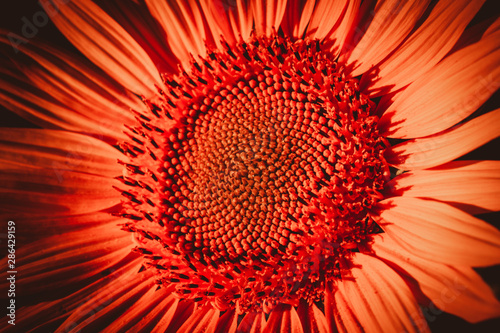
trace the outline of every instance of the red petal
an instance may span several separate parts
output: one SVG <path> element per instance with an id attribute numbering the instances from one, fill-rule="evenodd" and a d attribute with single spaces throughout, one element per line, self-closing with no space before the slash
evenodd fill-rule
<path id="1" fill-rule="evenodd" d="M 258 35 L 262 34 L 271 35 L 273 27 L 277 31 L 281 23 L 286 8 L 287 0 L 265 1 L 267 0 L 255 0 L 251 2 L 251 6 L 254 18 L 255 24 L 255 30 Z"/>
<path id="2" fill-rule="evenodd" d="M 240 34 L 244 41 L 250 37 L 253 24 L 253 16 L 248 3 L 239 1 L 233 5 L 229 5 L 223 0 L 201 0 L 200 3 L 202 9 L 208 25 L 214 38 L 214 41 L 219 48 L 225 46 L 221 45 L 220 36 L 222 35 L 227 42 L 231 45 L 234 45 L 240 40 Z"/>
<path id="3" fill-rule="evenodd" d="M 475 149 L 500 136 L 500 109 L 498 109 L 478 117 L 468 122 L 441 133 L 424 138 L 409 140 L 390 148 L 386 153 L 387 161 L 394 166 L 400 169 L 407 170 L 429 168 L 444 164 L 453 160 Z"/>
<path id="4" fill-rule="evenodd" d="M 180 328 L 177 332 L 194 333 L 207 333 L 211 332 L 214 333 L 219 317 L 220 311 L 212 308 L 207 308 L 203 309 L 196 309 L 193 313 Z"/>
<path id="5" fill-rule="evenodd" d="M 190 54 L 195 55 L 205 55 L 206 51 L 205 40 L 209 43 L 213 43 L 212 33 L 205 28 L 205 20 L 201 8 L 194 0 L 182 1 L 160 1 L 146 0 L 146 3 L 152 15 L 162 26 L 166 34 L 168 43 L 173 52 L 179 60 L 184 66 L 188 66 L 191 59 Z"/>
<path id="6" fill-rule="evenodd" d="M 281 304 L 274 308 L 270 315 L 266 325 L 263 331 L 265 332 L 288 333 L 304 333 L 300 319 L 294 307 L 289 305 Z"/>
<path id="7" fill-rule="evenodd" d="M 459 265 L 476 267 L 493 265 L 500 263 L 500 231 L 485 222 L 449 205 L 439 202 L 414 198 L 395 197 L 379 202 L 380 210 L 378 220 L 379 224 L 389 236 L 395 240 L 402 247 L 420 257 L 428 260 L 453 265 Z"/>
<path id="8" fill-rule="evenodd" d="M 339 55 L 342 50 L 348 50 L 354 46 L 347 40 L 353 33 L 361 4 L 361 0 L 353 0 L 351 1 L 340 1 L 338 5 L 335 6 L 336 10 L 340 6 L 345 3 L 345 7 L 342 12 L 343 16 L 339 17 L 338 24 L 335 24 L 332 31 L 329 34 L 328 39 L 334 42 L 330 49 L 335 55 Z M 324 27 L 326 28 L 330 28 L 333 21 L 333 19 Z M 318 31 L 327 31 L 322 27 L 318 27 Z M 332 18 L 336 18 L 338 14 L 333 14 Z M 330 15 L 329 11 L 326 15 Z"/>
<path id="9" fill-rule="evenodd" d="M 339 27 L 344 18 L 348 21 L 351 20 L 353 11 L 358 9 L 353 6 L 348 7 L 349 3 L 345 0 L 317 0 L 307 26 L 306 32 L 308 37 L 312 38 L 323 39 Z M 308 7 L 310 3 L 314 3 L 314 1 L 308 1 Z M 292 6 L 289 11 L 293 11 Z M 345 18 L 346 12 L 348 16 Z"/>
<path id="10" fill-rule="evenodd" d="M 179 308 L 183 309 L 183 307 L 182 303 L 179 307 L 179 300 L 175 298 L 175 303 L 166 309 L 168 310 L 164 312 L 165 308 L 160 308 L 160 313 L 161 317 L 151 330 L 151 333 L 162 333 L 166 332 L 168 328 L 173 321 L 174 317 L 176 321 L 181 319 L 180 318 L 175 316 L 176 313 Z M 166 299 L 170 301 L 170 296 Z"/>
<path id="11" fill-rule="evenodd" d="M 179 301 L 174 313 L 172 315 L 172 311 L 169 311 L 161 320 L 159 324 L 153 329 L 153 333 L 178 332 L 181 326 L 187 322 L 190 317 L 194 314 L 194 303 L 191 301 L 183 301 Z"/>
<path id="12" fill-rule="evenodd" d="M 42 5 L 61 32 L 86 56 L 110 75 L 118 80 L 124 86 L 136 93 L 151 96 L 156 94 L 154 84 L 162 84 L 156 67 L 147 54 L 131 36 L 107 14 L 94 3 L 80 0 L 76 0 L 57 6 L 44 1 Z"/>
<path id="13" fill-rule="evenodd" d="M 336 306 L 339 312 L 335 313 L 335 318 L 340 327 L 345 327 L 347 332 L 371 331 L 382 332 L 419 332 L 428 331 L 427 324 L 411 292 L 406 283 L 395 271 L 378 259 L 357 252 L 353 259 L 354 266 L 350 269 L 351 274 L 338 283 L 338 289 L 334 294 Z M 341 317 L 346 314 L 346 318 Z M 351 322 L 354 318 L 355 322 Z"/>
<path id="14" fill-rule="evenodd" d="M 455 161 L 433 169 L 411 171 L 398 176 L 389 182 L 386 186 L 388 196 L 398 196 L 428 198 L 446 202 L 462 209 L 470 213 L 481 213 L 487 211 L 500 211 L 500 161 Z"/>
<path id="15" fill-rule="evenodd" d="M 227 311 L 219 318 L 215 332 L 220 332 L 235 333 L 237 328 L 238 322 L 238 315 L 237 315 L 235 310 L 233 309 L 234 310 L 229 310 Z"/>
<path id="16" fill-rule="evenodd" d="M 327 289 L 325 292 L 325 316 L 329 324 L 330 332 L 349 333 L 365 332 L 361 324 L 352 309 L 352 304 L 350 304 L 340 295 L 335 291 Z"/>
<path id="17" fill-rule="evenodd" d="M 403 249 L 387 235 L 380 234 L 375 236 L 372 248 L 376 255 L 398 265 L 417 281 L 422 291 L 439 309 L 461 317 L 470 322 L 476 322 L 500 316 L 500 304 L 489 287 L 474 270 L 468 267 L 454 267 L 422 259 Z"/>
<path id="18" fill-rule="evenodd" d="M 136 302 L 145 294 L 157 288 L 152 277 L 140 282 L 139 278 L 126 280 L 124 279 L 117 279 L 104 288 L 95 293 L 82 305 L 73 311 L 70 317 L 60 326 L 56 332 L 77 332 L 84 330 L 91 332 L 102 331 L 102 327 L 107 325 L 111 321 L 135 306 Z"/>
<path id="19" fill-rule="evenodd" d="M 318 307 L 314 304 L 308 305 L 305 300 L 301 300 L 301 302 L 297 310 L 299 318 L 301 319 L 302 326 L 304 332 L 317 333 L 328 333 L 329 331 L 328 324 L 325 316 Z"/>
<path id="20" fill-rule="evenodd" d="M 397 47 L 412 30 L 417 22 L 424 13 L 430 1 L 428 0 L 415 2 L 409 1 L 390 0 L 388 1 L 377 2 L 374 10 L 370 14 L 370 22 L 368 27 L 348 58 L 348 62 L 354 64 L 355 68 L 351 75 L 356 76 L 360 75 L 376 65 L 394 51 Z"/>
<path id="21" fill-rule="evenodd" d="M 65 170 L 35 169 L 3 169 L 0 175 L 0 182 L 2 186 L 0 190 L 0 199 L 3 205 L 3 209 L 12 211 L 14 215 L 20 212 L 27 214 L 43 215 L 49 212 L 52 216 L 79 214 L 98 211 L 109 208 L 120 203 L 120 193 L 111 187 L 119 184 L 112 179 Z M 57 172 L 61 172 L 61 178 L 57 178 Z"/>
<path id="22" fill-rule="evenodd" d="M 20 295 L 28 295 L 36 293 L 42 293 L 49 289 L 66 288 L 64 287 L 75 288 L 76 284 L 106 269 L 121 260 L 129 254 L 133 243 L 128 234 L 122 231 L 117 227 L 118 219 L 113 219 L 109 221 L 103 221 L 95 226 L 85 228 L 79 231 L 65 232 L 63 237 L 59 234 L 25 244 L 15 252 L 19 254 L 15 264 L 24 272 L 18 281 L 25 286 L 19 290 Z M 19 224 L 20 220 L 15 222 Z"/>
<path id="23" fill-rule="evenodd" d="M 157 68 L 159 73 L 168 73 L 172 74 L 178 72 L 178 61 L 170 48 L 165 41 L 166 39 L 164 31 L 158 22 L 152 18 L 148 8 L 141 2 L 132 0 L 124 3 L 119 0 L 111 0 L 109 1 L 100 1 L 99 6 L 107 13 L 141 46 L 151 59 Z"/>
<path id="24" fill-rule="evenodd" d="M 47 169 L 47 173 L 62 182 L 66 171 L 85 173 L 98 176 L 111 178 L 121 174 L 122 168 L 116 161 L 124 156 L 106 143 L 92 137 L 63 131 L 30 129 L 13 129 L 3 128 L 0 134 L 0 169 L 7 167 L 12 168 L 16 166 L 22 169 L 42 168 Z"/>
<path id="25" fill-rule="evenodd" d="M 170 320 L 172 320 L 175 311 L 177 307 L 178 300 L 171 294 L 161 289 L 157 290 L 156 285 L 145 292 L 140 299 L 139 299 L 116 319 L 112 319 L 107 327 L 102 331 L 103 333 L 107 332 L 111 333 L 116 332 L 149 332 L 158 325 L 158 321 L 162 320 L 164 325 L 167 319 L 165 315 L 170 315 Z"/>
<path id="26" fill-rule="evenodd" d="M 46 289 L 50 296 L 57 299 L 53 301 L 43 302 L 36 305 L 28 306 L 27 302 L 23 301 L 24 305 L 16 310 L 16 328 L 18 331 L 27 332 L 31 330 L 45 331 L 54 331 L 53 323 L 68 317 L 73 311 L 107 288 L 114 288 L 118 285 L 122 285 L 127 283 L 127 281 L 136 281 L 132 278 L 136 276 L 142 261 L 142 258 L 128 256 L 126 260 L 121 261 L 119 267 L 114 267 L 113 274 L 99 274 L 96 276 L 97 280 L 71 294 L 71 290 L 58 288 L 54 290 Z M 29 298 L 30 302 L 38 302 L 39 298 L 35 297 Z M 65 325 L 61 328 L 69 330 L 73 327 L 70 325 Z M 99 308 L 103 303 L 94 303 L 95 309 Z M 47 324 L 48 328 L 44 328 Z"/>
<path id="27" fill-rule="evenodd" d="M 302 38 L 305 32 L 307 27 L 312 25 L 311 19 L 315 6 L 315 0 L 288 0 L 287 4 L 287 8 L 281 24 L 281 28 L 285 33 L 286 35 L 291 36 L 295 38 Z M 333 4 L 337 1 L 322 1 L 317 5 L 326 4 Z M 336 14 L 338 12 L 329 12 L 332 14 Z M 322 14 L 326 14 L 324 11 Z M 343 7 L 339 10 L 341 11 Z M 315 29 L 311 27 L 313 30 Z"/>
<path id="28" fill-rule="evenodd" d="M 245 315 L 242 320 L 237 329 L 237 333 L 257 333 L 262 332 L 266 324 L 264 313 L 260 312 L 253 312 Z"/>
<path id="29" fill-rule="evenodd" d="M 427 136 L 444 130 L 464 119 L 476 110 L 497 90 L 500 77 L 500 31 L 478 42 L 460 50 L 445 59 L 398 95 L 393 104 L 386 110 L 379 123 L 383 135 L 396 138 L 413 138 Z"/>
<path id="30" fill-rule="evenodd" d="M 49 128 L 62 128 L 75 131 L 90 133 L 97 137 L 110 137 L 116 140 L 124 137 L 122 124 L 134 120 L 130 112 L 130 108 L 140 110 L 143 106 L 139 99 L 128 91 L 120 84 L 108 77 L 89 62 L 82 63 L 71 56 L 34 41 L 17 47 L 22 52 L 10 63 L 4 64 L 10 67 L 17 66 L 21 69 L 2 71 L 0 79 L 0 103 L 25 118 L 41 126 Z M 0 43 L 8 43 L 8 39 L 0 35 Z"/>
<path id="31" fill-rule="evenodd" d="M 372 80 L 373 84 L 369 90 L 377 90 L 383 87 L 389 87 L 392 91 L 396 91 L 421 77 L 438 63 L 451 49 L 457 41 L 468 24 L 479 10 L 484 2 L 483 0 L 478 1 L 462 0 L 442 0 L 437 3 L 426 20 L 390 58 L 380 65 L 376 80 Z M 424 80 L 428 80 L 432 76 L 426 75 Z"/>

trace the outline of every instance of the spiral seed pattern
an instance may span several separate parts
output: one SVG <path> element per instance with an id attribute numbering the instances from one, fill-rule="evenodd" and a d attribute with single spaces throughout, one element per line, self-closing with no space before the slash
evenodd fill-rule
<path id="1" fill-rule="evenodd" d="M 120 163 L 124 165 L 124 176 L 118 178 L 125 185 L 120 190 L 125 198 L 120 215 L 129 219 L 123 229 L 136 233 L 137 250 L 148 259 L 148 269 L 157 269 L 159 285 L 175 290 L 180 297 L 192 299 L 203 304 L 209 302 L 221 309 L 234 308 L 241 312 L 258 307 L 267 311 L 280 302 L 296 305 L 302 297 L 312 302 L 321 299 L 326 282 L 339 277 L 351 255 L 377 229 L 368 212 L 381 197 L 379 192 L 388 178 L 388 168 L 383 156 L 386 144 L 376 130 L 377 117 L 373 113 L 374 104 L 359 92 L 357 79 L 346 77 L 344 66 L 331 58 L 318 41 L 294 41 L 275 35 L 271 37 L 256 37 L 231 47 L 222 40 L 223 50 L 211 50 L 206 57 L 192 60 L 191 68 L 174 76 L 164 75 L 165 87 L 159 87 L 157 100 L 144 99 L 147 111 L 137 113 L 137 125 L 126 127 L 129 140 L 118 147 L 129 159 Z"/>

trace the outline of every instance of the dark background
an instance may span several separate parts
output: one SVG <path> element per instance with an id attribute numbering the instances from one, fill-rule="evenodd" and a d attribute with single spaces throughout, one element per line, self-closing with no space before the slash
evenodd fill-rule
<path id="1" fill-rule="evenodd" d="M 34 0 L 23 0 L 21 1 L 4 1 L 0 15 L 0 28 L 22 35 L 21 30 L 24 24 L 23 17 L 33 23 L 33 16 L 43 8 Z M 500 332 L 500 318 L 473 325 L 452 315 L 442 313 L 429 323 L 432 332 Z M 75 53 L 79 53 L 51 23 L 49 22 L 41 27 L 33 38 L 48 41 L 52 44 Z M 500 139 L 497 139 L 461 158 L 477 160 L 484 159 L 500 160 Z M 37 128 L 37 126 L 0 107 L 0 127 L 14 127 Z M 492 287 L 496 294 L 500 299 L 500 266 L 477 270 Z M 490 18 L 496 18 L 500 16 L 499 4 L 497 0 L 487 1 L 478 15 L 471 24 Z M 500 93 L 499 91 L 472 116 L 474 117 L 500 107 Z M 500 229 L 500 213 L 490 213 L 478 216 Z M 16 56 L 12 51 L 8 56 Z"/>

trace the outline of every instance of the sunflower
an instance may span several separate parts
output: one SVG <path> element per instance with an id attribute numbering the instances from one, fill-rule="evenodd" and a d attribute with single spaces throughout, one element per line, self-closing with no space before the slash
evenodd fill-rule
<path id="1" fill-rule="evenodd" d="M 111 332 L 425 332 L 433 319 L 444 311 L 473 323 L 500 316 L 500 302 L 474 269 L 500 264 L 500 231 L 473 215 L 500 210 L 500 161 L 458 159 L 499 136 L 500 110 L 475 113 L 496 91 L 500 77 L 500 19 L 473 20 L 486 1 L 431 1 L 261 0 L 113 1 L 55 0 L 39 2 L 45 11 L 24 19 L 23 36 L 4 30 L 0 36 L 4 56 L 0 79 L 0 104 L 35 125 L 30 128 L 1 128 L 0 151 L 2 220 L 15 226 L 15 263 L 2 262 L 2 271 L 15 271 L 15 316 L 2 318 L 2 331 Z M 50 19 L 76 49 L 70 52 L 39 42 L 35 35 Z M 12 281 L 3 279 L 2 291 L 12 288 Z"/>

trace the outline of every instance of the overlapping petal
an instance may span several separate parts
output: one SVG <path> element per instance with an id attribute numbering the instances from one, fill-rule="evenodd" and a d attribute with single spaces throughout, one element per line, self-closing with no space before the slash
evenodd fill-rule
<path id="1" fill-rule="evenodd" d="M 435 201 L 406 197 L 396 197 L 384 200 L 379 203 L 381 210 L 376 217 L 379 224 L 390 237 L 400 246 L 420 257 L 428 260 L 451 265 L 475 267 L 496 265 L 500 263 L 500 231 L 483 221 L 447 204 Z"/>
<path id="2" fill-rule="evenodd" d="M 284 15 L 287 4 L 287 0 L 278 0 L 274 1 L 260 0 L 254 0 L 250 2 L 254 18 L 254 28 L 257 34 L 265 34 L 270 35 L 273 29 L 277 30 L 280 25 Z"/>
<path id="3" fill-rule="evenodd" d="M 21 331 L 39 330 L 40 331 L 53 331 L 59 327 L 63 330 L 70 331 L 73 326 L 70 321 L 65 325 L 61 325 L 71 312 L 87 302 L 92 296 L 109 286 L 113 287 L 118 284 L 122 284 L 137 274 L 141 263 L 141 258 L 135 255 L 128 255 L 124 260 L 107 270 L 102 270 L 102 272 L 96 275 L 95 281 L 91 282 L 72 293 L 60 288 L 55 288 L 60 292 L 66 292 L 67 295 L 61 297 L 53 300 L 47 300 L 34 305 L 26 305 L 31 301 L 38 301 L 33 296 L 23 299 L 24 305 L 17 309 L 16 314 L 17 322 L 14 328 Z M 4 316 L 0 321 L 1 327 L 10 327 L 7 323 L 8 316 Z M 104 303 L 94 303 L 95 307 L 97 311 Z M 55 290 L 48 290 L 53 292 Z"/>
<path id="4" fill-rule="evenodd" d="M 383 262 L 373 257 L 359 253 L 352 259 L 355 266 L 350 269 L 351 275 L 344 277 L 338 284 L 338 288 L 334 293 L 335 305 L 337 309 L 334 313 L 335 319 L 342 331 L 349 332 L 362 332 L 366 329 L 379 332 L 423 332 L 428 331 L 427 324 L 412 294 L 405 281 L 399 275 Z"/>
<path id="5" fill-rule="evenodd" d="M 450 129 L 441 133 L 422 138 L 409 140 L 394 146 L 387 150 L 385 155 L 388 162 L 399 169 L 408 170 L 430 168 L 447 163 L 475 149 L 500 136 L 500 109 L 498 109 L 478 117 L 468 122 Z"/>
<path id="6" fill-rule="evenodd" d="M 405 173 L 395 178 L 388 183 L 386 187 L 386 196 L 397 196 L 427 198 L 446 202 L 474 214 L 489 211 L 500 211 L 500 161 L 454 161 L 438 167 L 426 170 L 416 170 Z"/>
<path id="7" fill-rule="evenodd" d="M 498 65 L 500 61 L 500 30 L 475 43 L 460 50 L 445 59 L 399 94 L 392 105 L 385 112 L 380 121 L 379 125 L 384 135 L 396 138 L 413 138 L 427 136 L 444 130 L 463 120 L 474 112 L 498 89 L 500 78 L 500 69 Z"/>
<path id="8" fill-rule="evenodd" d="M 295 308 L 289 305 L 277 305 L 270 314 L 269 318 L 264 329 L 264 331 L 281 333 L 285 333 L 289 332 L 294 333 L 303 333 L 305 332 L 301 324 L 300 319 Z"/>
<path id="9" fill-rule="evenodd" d="M 60 31 L 85 55 L 98 66 L 118 80 L 123 85 L 131 91 L 149 96 L 154 94 L 154 84 L 161 84 L 161 80 L 156 67 L 147 54 L 131 36 L 114 20 L 94 3 L 89 1 L 74 0 L 70 2 L 53 4 L 47 1 L 41 3 Z"/>
<path id="10" fill-rule="evenodd" d="M 65 131 L 32 129 L 9 129 L 3 128 L 0 134 L 0 170 L 9 167 L 22 169 L 41 168 L 50 170 L 52 175 L 62 182 L 65 172 L 77 172 L 102 177 L 112 178 L 121 174 L 121 167 L 115 162 L 124 156 L 117 150 L 95 137 Z"/>
<path id="11" fill-rule="evenodd" d="M 84 329 L 92 331 L 98 330 L 101 325 L 101 321 L 108 321 L 117 317 L 117 315 L 128 312 L 143 296 L 156 288 L 154 280 L 147 271 L 142 275 L 138 275 L 134 278 L 126 279 L 117 278 L 109 283 L 105 288 L 98 290 L 88 297 L 86 301 L 76 309 L 72 313 L 65 321 L 55 332 L 78 332 Z M 135 322 L 141 318 L 135 317 Z M 141 311 L 146 313 L 147 308 Z"/>
<path id="12" fill-rule="evenodd" d="M 386 60 L 376 70 L 376 78 L 365 81 L 365 84 L 370 86 L 369 90 L 376 94 L 378 89 L 380 94 L 388 88 L 393 91 L 398 90 L 421 77 L 438 63 L 449 52 L 460 37 L 468 24 L 483 5 L 484 1 L 452 0 L 446 0 L 437 2 L 429 15 L 420 27 Z M 425 79 L 431 76 L 426 74 Z"/>
<path id="13" fill-rule="evenodd" d="M 202 10 L 198 2 L 194 0 L 182 1 L 168 1 L 146 0 L 146 3 L 152 15 L 161 25 L 165 32 L 169 46 L 180 62 L 186 66 L 190 63 L 191 55 L 197 57 L 197 55 L 205 55 L 206 51 L 206 43 L 213 45 L 213 37 L 211 32 L 206 26 Z"/>
<path id="14" fill-rule="evenodd" d="M 399 45 L 412 30 L 418 21 L 425 12 L 430 1 L 408 1 L 391 0 L 387 1 L 379 1 L 369 16 L 369 22 L 366 31 L 360 31 L 355 33 L 362 34 L 359 41 L 354 47 L 349 56 L 348 62 L 356 65 L 351 75 L 357 76 L 367 71 L 379 63 L 395 50 Z"/>
<path id="15" fill-rule="evenodd" d="M 219 317 L 220 312 L 216 309 L 212 308 L 202 308 L 194 312 L 185 322 L 180 328 L 177 332 L 190 333 L 201 333 L 205 332 L 210 333 L 214 333 L 216 328 Z"/>
<path id="16" fill-rule="evenodd" d="M 423 292 L 435 306 L 444 311 L 461 317 L 470 322 L 476 322 L 500 316 L 500 302 L 496 299 L 492 290 L 472 268 L 463 266 L 451 266 L 423 259 L 402 248 L 392 239 L 386 235 L 381 234 L 376 236 L 372 248 L 376 255 L 399 266 L 416 281 Z"/>
<path id="17" fill-rule="evenodd" d="M 304 332 L 319 333 L 325 333 L 329 332 L 327 320 L 324 313 L 314 304 L 309 304 L 304 300 L 298 305 L 297 312 L 301 321 L 302 326 Z"/>

